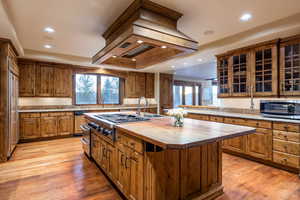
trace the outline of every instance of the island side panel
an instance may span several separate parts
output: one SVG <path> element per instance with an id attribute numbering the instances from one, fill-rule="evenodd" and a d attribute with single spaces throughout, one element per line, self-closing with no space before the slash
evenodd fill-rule
<path id="1" fill-rule="evenodd" d="M 169 149 L 158 152 L 146 152 L 144 160 L 145 166 L 145 200 L 167 200 L 172 199 L 177 200 L 194 199 L 203 199 L 208 200 L 220 195 L 223 193 L 222 186 L 222 155 L 221 142 L 216 142 L 180 150 L 173 150 Z"/>

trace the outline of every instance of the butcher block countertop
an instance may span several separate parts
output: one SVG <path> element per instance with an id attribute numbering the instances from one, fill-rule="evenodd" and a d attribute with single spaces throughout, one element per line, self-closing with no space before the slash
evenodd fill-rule
<path id="1" fill-rule="evenodd" d="M 205 144 L 218 141 L 225 139 L 244 135 L 254 133 L 256 129 L 250 127 L 226 124 L 214 122 L 190 119 L 184 119 L 184 127 L 173 127 L 173 119 L 170 117 L 162 117 L 160 118 L 154 118 L 150 120 L 146 121 L 134 122 L 118 124 L 116 126 L 117 130 L 121 131 L 147 142 L 154 144 L 161 147 L 165 149 L 182 149 Z M 87 118 L 97 122 L 97 118 L 92 116 L 98 113 L 86 113 Z"/>

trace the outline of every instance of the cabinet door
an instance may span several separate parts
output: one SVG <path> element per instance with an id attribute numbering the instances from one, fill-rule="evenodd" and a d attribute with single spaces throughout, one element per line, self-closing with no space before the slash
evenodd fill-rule
<path id="1" fill-rule="evenodd" d="M 129 198 L 132 200 L 142 200 L 143 198 L 143 192 L 144 188 L 143 187 L 144 183 L 143 185 L 143 156 L 138 153 L 134 151 L 131 152 L 130 163 L 130 189 Z"/>
<path id="2" fill-rule="evenodd" d="M 41 137 L 40 132 L 40 118 L 21 118 L 20 121 L 20 138 L 23 139 L 30 139 L 37 138 Z"/>
<path id="3" fill-rule="evenodd" d="M 57 123 L 58 121 L 56 116 L 52 117 L 41 117 L 41 136 L 44 137 L 48 137 L 57 136 L 57 128 L 58 123 Z"/>
<path id="4" fill-rule="evenodd" d="M 136 86 L 135 81 L 136 83 L 136 78 L 135 73 L 131 72 L 130 71 L 127 75 L 125 82 L 125 94 L 126 98 L 135 98 L 137 97 L 136 92 Z"/>
<path id="5" fill-rule="evenodd" d="M 147 73 L 146 76 L 146 86 L 145 84 L 146 90 L 146 98 L 154 98 L 155 96 L 155 78 L 154 74 L 150 73 Z"/>
<path id="6" fill-rule="evenodd" d="M 226 97 L 230 95 L 230 85 L 229 80 L 230 75 L 229 64 L 229 58 L 227 57 L 223 57 L 225 58 L 218 58 L 217 72 L 218 78 L 218 97 Z"/>
<path id="7" fill-rule="evenodd" d="M 53 91 L 54 89 L 54 94 L 52 94 L 56 97 L 71 97 L 72 95 L 72 73 L 71 69 L 67 68 L 54 68 L 54 86 Z"/>
<path id="8" fill-rule="evenodd" d="M 127 153 L 122 151 L 123 150 L 118 149 L 117 151 L 119 152 L 117 153 L 118 159 L 118 166 L 117 179 L 117 183 L 119 187 L 123 192 L 124 193 L 128 195 L 129 191 L 130 177 L 130 160 L 128 160 Z M 127 149 L 128 148 L 124 148 L 126 152 Z"/>
<path id="9" fill-rule="evenodd" d="M 46 97 L 53 96 L 53 67 L 43 64 L 41 64 L 36 70 L 36 96 Z"/>
<path id="10" fill-rule="evenodd" d="M 106 145 L 107 168 L 107 173 L 110 177 L 114 179 L 116 178 L 117 170 L 117 163 L 116 152 L 116 148 L 112 146 L 109 144 Z"/>
<path id="11" fill-rule="evenodd" d="M 223 148 L 226 149 L 237 152 L 244 153 L 245 153 L 246 141 L 246 136 L 242 136 L 238 137 L 230 139 L 225 140 L 223 144 Z"/>
<path id="12" fill-rule="evenodd" d="M 9 141 L 10 153 L 12 152 L 18 142 L 19 138 L 19 126 L 17 109 L 18 99 L 18 77 L 11 72 L 9 74 L 9 103 L 10 101 L 9 108 Z"/>
<path id="13" fill-rule="evenodd" d="M 251 77 L 253 77 L 252 82 L 253 89 L 252 87 L 251 89 L 255 96 L 272 96 L 277 95 L 278 91 L 277 85 L 278 83 L 277 78 L 278 80 L 277 73 L 277 49 L 276 45 L 272 45 L 254 49 L 251 54 L 252 54 L 251 58 L 253 62 L 251 73 Z"/>
<path id="14" fill-rule="evenodd" d="M 141 97 L 144 96 L 145 98 L 146 82 L 146 78 L 145 73 L 136 73 L 136 79 L 135 83 L 136 95 L 137 97 Z"/>
<path id="15" fill-rule="evenodd" d="M 98 138 L 95 134 L 91 134 L 91 156 L 98 164 L 98 157 L 100 149 L 99 150 L 100 145 L 99 142 L 100 142 Z"/>
<path id="16" fill-rule="evenodd" d="M 35 95 L 35 82 L 36 74 L 35 76 L 36 70 L 36 68 L 35 63 L 21 63 L 19 64 L 20 76 L 20 80 L 19 85 L 20 90 L 19 93 L 20 97 L 34 97 Z"/>
<path id="17" fill-rule="evenodd" d="M 255 133 L 247 135 L 247 142 L 246 149 L 246 153 L 254 157 L 260 158 L 266 160 L 271 160 L 272 158 L 272 130 L 270 129 L 262 129 L 258 128 Z"/>
<path id="18" fill-rule="evenodd" d="M 82 131 L 80 127 L 82 125 L 86 124 L 86 120 L 83 115 L 78 115 L 80 116 L 75 116 L 75 121 L 74 130 L 75 128 L 74 132 L 77 133 L 82 133 Z"/>
<path id="19" fill-rule="evenodd" d="M 280 94 L 286 96 L 291 96 L 295 95 L 296 96 L 300 95 L 300 39 L 293 41 L 281 45 L 280 54 Z"/>
<path id="20" fill-rule="evenodd" d="M 73 132 L 73 127 L 74 129 L 73 122 L 74 120 L 72 115 L 67 115 L 65 116 L 59 116 L 58 119 L 58 135 L 71 135 Z"/>
<path id="21" fill-rule="evenodd" d="M 160 99 L 161 109 L 172 108 L 173 108 L 173 76 L 168 74 L 160 74 Z"/>
<path id="22" fill-rule="evenodd" d="M 232 91 L 232 96 L 248 96 L 249 94 L 250 79 L 249 77 L 250 71 L 249 62 L 250 64 L 249 57 L 250 57 L 248 52 L 244 52 L 246 53 L 240 53 L 232 56 L 232 57 L 230 61 L 231 68 L 231 72 L 232 76 L 231 75 Z"/>

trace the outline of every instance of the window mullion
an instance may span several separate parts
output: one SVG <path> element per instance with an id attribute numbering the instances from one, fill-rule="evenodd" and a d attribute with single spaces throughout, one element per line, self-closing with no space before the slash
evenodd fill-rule
<path id="1" fill-rule="evenodd" d="M 102 104 L 103 102 L 102 103 L 101 88 L 101 75 L 98 75 L 97 78 L 97 104 Z"/>

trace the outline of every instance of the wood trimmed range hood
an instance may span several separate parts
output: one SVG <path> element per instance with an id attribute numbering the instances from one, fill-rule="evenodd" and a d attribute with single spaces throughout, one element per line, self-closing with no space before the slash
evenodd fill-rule
<path id="1" fill-rule="evenodd" d="M 106 64 L 135 69 L 141 69 L 154 64 L 168 60 L 172 58 L 194 52 L 198 49 L 198 43 L 177 30 L 177 21 L 183 15 L 175 11 L 152 2 L 148 0 L 135 0 L 111 26 L 104 32 L 103 36 L 106 41 L 106 46 L 95 55 L 92 58 L 94 64 Z"/>

